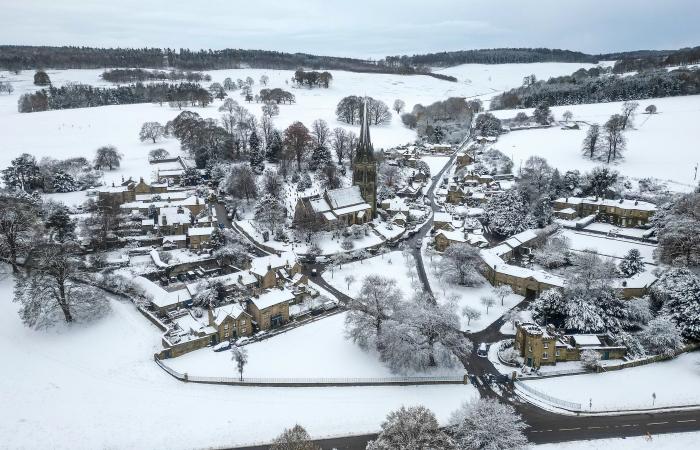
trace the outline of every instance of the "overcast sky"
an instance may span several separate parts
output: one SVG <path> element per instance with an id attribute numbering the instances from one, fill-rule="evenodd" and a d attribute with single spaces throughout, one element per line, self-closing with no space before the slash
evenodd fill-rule
<path id="1" fill-rule="evenodd" d="M 347 56 L 365 57 L 493 47 L 539 47 L 562 48 L 593 53 L 640 49 L 667 49 L 700 45 L 700 0 L 490 0 L 123 0 L 0 0 L 0 44 L 10 44 L 193 48 L 248 48 Z"/>

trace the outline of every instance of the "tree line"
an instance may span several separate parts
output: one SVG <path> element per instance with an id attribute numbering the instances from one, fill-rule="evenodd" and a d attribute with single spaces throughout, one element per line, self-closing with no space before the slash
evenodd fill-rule
<path id="1" fill-rule="evenodd" d="M 612 69 L 614 73 L 637 72 L 656 69 L 673 66 L 680 66 L 692 64 L 696 64 L 700 62 L 700 46 L 685 48 L 670 52 L 665 52 L 640 55 L 632 55 L 621 58 L 612 58 L 617 60 Z"/>
<path id="2" fill-rule="evenodd" d="M 101 78 L 108 82 L 117 83 L 132 83 L 140 81 L 171 81 L 184 80 L 191 82 L 211 81 L 211 75 L 199 72 L 195 72 L 176 70 L 167 71 L 136 69 L 112 69 L 104 71 L 101 75 Z"/>
<path id="3" fill-rule="evenodd" d="M 212 94 L 197 83 L 184 82 L 177 84 L 164 83 L 148 84 L 139 83 L 111 88 L 96 87 L 83 84 L 67 84 L 60 87 L 51 86 L 47 89 L 21 95 L 18 100 L 18 109 L 20 113 L 112 105 L 143 103 L 161 103 L 166 102 L 181 108 L 188 105 L 197 106 L 205 106 L 212 102 Z"/>
<path id="4" fill-rule="evenodd" d="M 544 104 L 551 106 L 646 99 L 650 98 L 700 94 L 700 68 L 687 69 L 683 68 L 671 71 L 661 70 L 640 73 L 629 76 L 604 76 L 580 77 L 568 76 L 552 78 L 546 81 L 536 81 L 508 91 L 492 99 L 491 109 L 528 108 Z"/>

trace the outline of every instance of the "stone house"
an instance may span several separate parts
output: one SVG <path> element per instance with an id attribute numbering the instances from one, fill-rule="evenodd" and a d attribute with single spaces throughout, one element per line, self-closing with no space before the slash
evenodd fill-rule
<path id="1" fill-rule="evenodd" d="M 554 200 L 553 205 L 556 212 L 569 209 L 573 209 L 576 213 L 578 217 L 584 217 L 592 215 L 596 216 L 598 221 L 610 223 L 622 227 L 646 226 L 658 207 L 651 203 L 642 201 L 621 199 L 615 200 L 597 198 L 566 197 Z M 567 215 L 571 216 L 570 211 Z"/>
<path id="2" fill-rule="evenodd" d="M 450 231 L 454 230 L 453 222 L 453 218 L 451 214 L 446 212 L 435 212 L 433 216 L 433 228 L 440 230 Z"/>
<path id="3" fill-rule="evenodd" d="M 189 247 L 192 249 L 201 249 L 208 246 L 212 232 L 216 229 L 213 227 L 190 227 L 187 231 L 189 242 Z"/>
<path id="4" fill-rule="evenodd" d="M 316 197 L 299 198 L 295 207 L 294 220 L 297 223 L 314 220 L 318 223 L 327 227 L 337 223 L 347 226 L 366 223 L 372 220 L 372 206 L 363 199 L 359 186 L 354 185 L 350 187 L 330 190 L 326 190 L 322 196 Z"/>
<path id="5" fill-rule="evenodd" d="M 610 336 L 606 335 L 586 334 L 579 334 L 567 335 L 557 331 L 550 327 L 542 327 L 533 323 L 521 323 L 517 327 L 514 347 L 523 359 L 526 366 L 536 368 L 546 365 L 554 365 L 559 362 L 580 360 L 581 353 L 585 350 L 593 350 L 599 352 L 602 360 L 621 359 L 626 355 L 626 347 L 615 344 Z"/>
<path id="6" fill-rule="evenodd" d="M 468 241 L 465 237 L 463 232 L 457 231 L 452 231 L 440 230 L 435 236 L 434 241 L 435 245 L 435 249 L 440 252 L 444 252 L 446 248 L 453 244 L 460 243 L 465 243 Z"/>
<path id="7" fill-rule="evenodd" d="M 257 324 L 259 330 L 263 331 L 280 327 L 289 322 L 289 304 L 296 299 L 292 291 L 283 288 L 281 289 L 272 289 L 257 296 L 251 297 L 248 301 L 247 308 Z"/>
<path id="8" fill-rule="evenodd" d="M 216 329 L 216 343 L 238 339 L 236 338 L 251 336 L 253 332 L 252 316 L 238 303 L 235 302 L 230 304 L 212 309 L 209 309 L 208 313 L 210 326 Z"/>

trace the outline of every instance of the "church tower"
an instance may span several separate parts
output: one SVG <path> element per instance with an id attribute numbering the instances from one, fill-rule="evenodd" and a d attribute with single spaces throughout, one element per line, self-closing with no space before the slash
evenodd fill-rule
<path id="1" fill-rule="evenodd" d="M 376 209 L 377 187 L 376 183 L 377 171 L 377 165 L 372 144 L 370 140 L 368 115 L 367 112 L 367 102 L 365 98 L 360 134 L 358 145 L 355 151 L 355 157 L 353 163 L 353 185 L 359 186 L 363 198 L 372 208 L 372 218 L 376 218 Z"/>

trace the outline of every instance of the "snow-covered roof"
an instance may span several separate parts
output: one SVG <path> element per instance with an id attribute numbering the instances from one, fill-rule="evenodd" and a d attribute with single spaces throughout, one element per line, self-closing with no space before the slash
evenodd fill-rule
<path id="1" fill-rule="evenodd" d="M 169 235 L 163 237 L 163 243 L 168 242 L 185 241 L 186 239 L 186 235 Z"/>
<path id="2" fill-rule="evenodd" d="M 191 236 L 209 236 L 216 229 L 213 227 L 190 227 L 188 230 L 188 235 Z"/>
<path id="3" fill-rule="evenodd" d="M 525 244 L 537 238 L 537 235 L 534 230 L 530 229 L 528 229 L 513 236 L 511 237 L 518 240 L 521 244 Z"/>
<path id="4" fill-rule="evenodd" d="M 366 203 L 357 204 L 345 207 L 332 210 L 334 211 L 332 212 L 338 216 L 359 212 L 371 209 L 370 205 Z"/>
<path id="5" fill-rule="evenodd" d="M 221 324 L 226 318 L 226 317 L 230 317 L 234 319 L 238 319 L 242 314 L 246 314 L 245 310 L 237 303 L 233 303 L 218 307 L 212 310 L 212 314 L 214 322 L 217 326 Z"/>
<path id="6" fill-rule="evenodd" d="M 647 288 L 651 286 L 658 278 L 650 271 L 645 271 L 628 278 L 620 278 L 613 280 L 612 287 L 618 289 L 627 288 L 636 289 Z"/>
<path id="7" fill-rule="evenodd" d="M 97 191 L 101 193 L 117 193 L 126 192 L 130 189 L 126 186 L 102 186 L 97 188 Z"/>
<path id="8" fill-rule="evenodd" d="M 150 296 L 154 305 L 160 308 L 176 305 L 178 303 L 185 302 L 191 300 L 191 297 L 187 289 L 182 289 L 169 292 L 165 290 L 160 286 L 144 277 L 138 276 L 133 279 L 134 283 L 142 289 L 146 294 Z"/>
<path id="9" fill-rule="evenodd" d="M 597 335 L 593 334 L 575 334 L 570 336 L 577 345 L 584 346 L 598 346 L 602 345 L 602 343 Z"/>
<path id="10" fill-rule="evenodd" d="M 135 196 L 135 200 L 138 202 L 151 202 L 155 198 L 159 198 L 162 200 L 169 198 L 172 200 L 182 200 L 186 199 L 189 195 L 186 191 L 181 191 L 179 192 L 159 193 L 137 194 Z"/>
<path id="11" fill-rule="evenodd" d="M 575 209 L 568 207 L 561 210 L 557 211 L 558 213 L 567 214 L 575 214 L 577 211 Z"/>
<path id="12" fill-rule="evenodd" d="M 151 160 L 149 163 L 157 169 L 162 171 L 163 170 L 183 169 L 187 168 L 187 166 L 183 159 L 179 157 L 174 158 L 170 158 L 161 160 Z"/>
<path id="13" fill-rule="evenodd" d="M 137 201 L 125 203 L 119 207 L 123 209 L 148 209 L 152 204 L 157 208 L 174 207 L 181 206 L 185 207 L 200 204 L 204 204 L 205 200 L 194 195 L 181 200 L 174 200 L 166 194 L 163 195 L 164 200 L 152 202 L 141 202 Z"/>
<path id="14" fill-rule="evenodd" d="M 319 213 L 328 212 L 331 208 L 324 198 L 316 198 L 318 199 L 313 199 L 309 200 L 309 203 L 312 208 L 314 212 Z"/>
<path id="15" fill-rule="evenodd" d="M 142 222 L 142 226 L 154 226 L 154 220 L 152 219 L 143 219 Z"/>
<path id="16" fill-rule="evenodd" d="M 191 213 L 188 209 L 184 208 L 180 209 L 179 207 L 171 206 L 167 207 L 160 208 L 158 215 L 158 226 L 181 224 L 186 224 L 190 223 L 191 219 Z"/>
<path id="17" fill-rule="evenodd" d="M 295 299 L 294 294 L 290 290 L 286 289 L 273 289 L 262 294 L 258 297 L 251 297 L 250 299 L 256 306 L 260 310 L 282 303 L 287 303 Z"/>
<path id="18" fill-rule="evenodd" d="M 511 247 L 505 243 L 497 246 L 491 249 L 497 256 L 501 257 L 506 254 L 512 251 L 512 247 Z"/>
<path id="19" fill-rule="evenodd" d="M 435 212 L 434 215 L 434 219 L 433 217 L 434 222 L 447 223 L 451 223 L 452 221 L 452 216 L 450 213 L 444 212 Z"/>
<path id="20" fill-rule="evenodd" d="M 387 210 L 396 211 L 408 211 L 409 207 L 405 203 L 404 199 L 400 197 L 395 197 L 390 199 L 386 199 L 382 201 L 382 207 Z"/>
<path id="21" fill-rule="evenodd" d="M 336 209 L 343 208 L 365 202 L 361 195 L 359 186 L 355 185 L 345 188 L 335 189 L 326 191 L 327 198 L 332 209 Z"/>
<path id="22" fill-rule="evenodd" d="M 570 197 L 567 198 L 563 197 L 555 200 L 555 202 L 573 205 L 584 204 L 600 206 L 615 207 L 631 210 L 648 211 L 654 211 L 657 209 L 656 205 L 648 202 L 642 201 L 624 199 L 618 200 L 597 198 L 599 199 L 592 198 Z"/>
<path id="23" fill-rule="evenodd" d="M 460 242 L 462 243 L 467 242 L 467 239 L 465 238 L 463 233 L 459 231 L 449 231 L 441 230 L 436 234 L 436 238 L 438 235 L 442 235 L 447 239 L 454 242 Z"/>
<path id="24" fill-rule="evenodd" d="M 255 274 L 262 276 L 268 273 L 268 267 L 274 270 L 289 264 L 291 266 L 295 264 L 296 260 L 296 255 L 291 252 L 285 252 L 278 256 L 275 254 L 263 257 L 254 258 L 251 262 L 251 266 L 250 271 Z"/>

